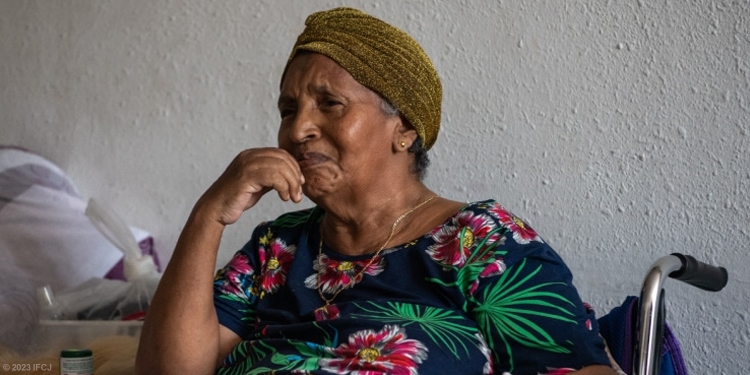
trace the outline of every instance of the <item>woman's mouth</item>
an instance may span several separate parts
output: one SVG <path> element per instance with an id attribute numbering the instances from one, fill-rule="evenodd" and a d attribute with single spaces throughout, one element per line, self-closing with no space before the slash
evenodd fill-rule
<path id="1" fill-rule="evenodd" d="M 297 160 L 301 169 L 305 169 L 313 167 L 322 163 L 329 160 L 326 156 L 322 154 L 314 152 L 305 152 L 296 156 L 296 160 Z"/>

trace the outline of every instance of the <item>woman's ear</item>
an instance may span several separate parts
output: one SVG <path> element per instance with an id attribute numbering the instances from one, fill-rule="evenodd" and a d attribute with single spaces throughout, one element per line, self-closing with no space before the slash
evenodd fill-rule
<path id="1" fill-rule="evenodd" d="M 394 136 L 393 146 L 395 152 L 403 151 L 407 151 L 416 140 L 418 136 L 416 130 L 411 127 L 404 119 L 399 116 L 398 123 L 395 129 Z"/>

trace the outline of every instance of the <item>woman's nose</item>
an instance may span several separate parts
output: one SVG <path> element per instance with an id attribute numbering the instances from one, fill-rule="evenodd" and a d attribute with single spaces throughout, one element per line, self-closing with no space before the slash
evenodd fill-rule
<path id="1" fill-rule="evenodd" d="M 297 143 L 303 143 L 316 138 L 320 135 L 320 117 L 314 109 L 315 108 L 299 108 L 293 119 L 289 131 L 289 137 L 292 142 Z"/>

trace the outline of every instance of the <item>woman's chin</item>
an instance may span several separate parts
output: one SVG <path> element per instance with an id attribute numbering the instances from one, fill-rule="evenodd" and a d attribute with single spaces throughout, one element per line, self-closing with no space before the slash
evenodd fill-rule
<path id="1" fill-rule="evenodd" d="M 329 196 L 335 192 L 338 180 L 328 174 L 318 173 L 318 171 L 311 171 L 311 173 L 305 173 L 305 183 L 302 187 L 304 195 L 318 204 L 318 200 Z"/>

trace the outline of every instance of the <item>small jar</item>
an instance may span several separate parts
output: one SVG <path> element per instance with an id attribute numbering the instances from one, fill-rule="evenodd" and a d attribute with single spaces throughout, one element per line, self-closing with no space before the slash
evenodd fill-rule
<path id="1" fill-rule="evenodd" d="M 94 371 L 94 364 L 92 352 L 90 349 L 67 349 L 60 352 L 60 375 L 93 375 Z"/>

